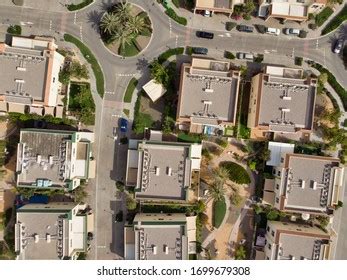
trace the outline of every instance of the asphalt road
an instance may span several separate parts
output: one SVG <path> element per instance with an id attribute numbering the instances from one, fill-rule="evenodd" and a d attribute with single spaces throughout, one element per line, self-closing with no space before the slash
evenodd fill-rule
<path id="1" fill-rule="evenodd" d="M 103 70 L 105 78 L 105 96 L 102 101 L 96 102 L 97 112 L 95 131 L 97 138 L 96 156 L 97 160 L 97 175 L 94 186 L 96 220 L 95 225 L 95 247 L 92 251 L 94 259 L 121 259 L 123 252 L 123 224 L 114 224 L 114 216 L 118 211 L 125 208 L 124 197 L 116 197 L 115 180 L 122 179 L 125 162 L 124 152 L 121 146 L 113 140 L 112 134 L 113 128 L 118 126 L 118 119 L 122 112 L 122 100 L 124 91 L 132 75 L 141 74 L 148 74 L 147 65 L 154 58 L 167 49 L 182 46 L 203 46 L 216 51 L 224 52 L 224 50 L 237 51 L 250 51 L 256 53 L 271 53 L 292 56 L 301 56 L 315 61 L 326 66 L 343 86 L 347 88 L 346 71 L 340 58 L 331 52 L 332 43 L 335 37 L 340 36 L 341 31 L 315 39 L 301 39 L 283 36 L 276 36 L 257 34 L 248 34 L 236 32 L 215 32 L 215 38 L 211 40 L 198 39 L 195 35 L 195 30 L 177 24 L 166 16 L 156 1 L 145 1 L 135 0 L 127 1 L 139 5 L 148 12 L 152 22 L 154 32 L 149 46 L 137 57 L 123 59 L 109 52 L 102 43 L 98 31 L 98 22 L 106 9 L 108 1 L 96 0 L 94 4 L 78 12 L 53 12 L 28 8 L 0 5 L 0 25 L 18 24 L 22 23 L 25 34 L 47 35 L 54 36 L 59 39 L 63 33 L 69 33 L 83 41 L 92 51 L 98 60 Z M 343 36 L 347 35 L 347 30 L 342 28 Z M 346 241 L 343 245 L 347 248 Z"/>

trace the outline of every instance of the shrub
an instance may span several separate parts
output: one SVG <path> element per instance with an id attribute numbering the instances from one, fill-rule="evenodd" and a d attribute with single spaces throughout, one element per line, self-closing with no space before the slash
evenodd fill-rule
<path id="1" fill-rule="evenodd" d="M 244 20 L 251 20 L 251 16 L 248 14 L 244 14 L 243 17 Z"/>
<path id="2" fill-rule="evenodd" d="M 64 34 L 64 40 L 71 43 L 75 44 L 77 46 L 84 57 L 91 65 L 96 81 L 96 85 L 98 93 L 102 98 L 104 95 L 104 76 L 101 68 L 97 60 L 93 54 L 87 46 L 85 45 L 79 40 L 73 36 L 69 34 Z"/>
<path id="3" fill-rule="evenodd" d="M 224 197 L 223 200 L 217 201 L 213 203 L 213 226 L 217 228 L 220 226 L 223 221 L 224 217 L 226 213 L 226 205 Z"/>
<path id="4" fill-rule="evenodd" d="M 240 206 L 240 205 L 242 201 L 242 196 L 237 192 L 235 192 L 235 193 L 231 195 L 230 199 L 231 203 L 232 204 L 237 207 Z"/>
<path id="5" fill-rule="evenodd" d="M 255 25 L 255 26 L 259 33 L 264 34 L 266 31 L 266 26 L 262 25 L 257 25 L 259 24 Z"/>
<path id="6" fill-rule="evenodd" d="M 306 38 L 308 33 L 308 32 L 304 30 L 300 30 L 299 37 L 300 38 Z"/>
<path id="7" fill-rule="evenodd" d="M 178 23 L 185 26 L 187 25 L 187 19 L 183 17 L 178 16 L 175 11 L 171 8 L 167 8 L 165 12 L 167 15 Z"/>
<path id="8" fill-rule="evenodd" d="M 180 0 L 172 0 L 172 2 L 175 6 L 175 7 L 179 8 L 180 6 Z"/>
<path id="9" fill-rule="evenodd" d="M 262 54 L 257 55 L 254 59 L 254 62 L 259 63 L 261 63 L 263 61 L 264 57 L 264 55 Z"/>
<path id="10" fill-rule="evenodd" d="M 318 14 L 317 14 L 315 18 L 315 22 L 318 26 L 322 26 L 323 24 L 333 13 L 334 12 L 333 9 L 327 6 Z"/>
<path id="11" fill-rule="evenodd" d="M 81 3 L 77 4 L 71 4 L 67 5 L 67 9 L 70 11 L 75 11 L 83 8 L 87 6 L 92 3 L 93 3 L 94 0 L 83 0 Z"/>
<path id="12" fill-rule="evenodd" d="M 312 30 L 316 30 L 318 26 L 316 26 L 318 25 L 314 23 L 310 23 L 308 26 L 308 28 Z"/>
<path id="13" fill-rule="evenodd" d="M 249 176 L 246 170 L 240 165 L 236 163 L 232 162 L 223 162 L 219 165 L 222 167 L 226 168 L 229 174 L 229 179 L 234 182 L 238 184 L 249 184 L 251 181 Z"/>
<path id="14" fill-rule="evenodd" d="M 295 65 L 302 66 L 303 60 L 303 58 L 301 57 L 295 57 Z"/>
<path id="15" fill-rule="evenodd" d="M 346 127 L 347 127 L 347 119 L 345 119 L 343 123 L 343 126 Z"/>
<path id="16" fill-rule="evenodd" d="M 133 93 L 138 83 L 138 80 L 136 78 L 132 78 L 129 82 L 129 83 L 126 90 L 123 100 L 124 102 L 129 103 L 130 103 L 132 99 Z"/>
<path id="17" fill-rule="evenodd" d="M 237 26 L 237 23 L 233 22 L 229 21 L 231 22 L 226 22 L 226 29 L 227 31 L 231 31 L 233 29 Z"/>
<path id="18" fill-rule="evenodd" d="M 227 51 L 226 50 L 224 54 L 225 58 L 230 59 L 235 59 L 235 55 L 231 52 Z"/>
<path id="19" fill-rule="evenodd" d="M 184 53 L 184 48 L 182 47 L 177 48 L 171 49 L 171 48 L 160 55 L 158 57 L 158 61 L 161 65 L 162 64 L 172 56 L 175 55 L 180 55 Z"/>
<path id="20" fill-rule="evenodd" d="M 346 19 L 347 21 L 347 5 L 345 5 L 343 9 L 326 25 L 322 31 L 322 35 L 324 35 L 334 30 L 340 26 Z"/>
<path id="21" fill-rule="evenodd" d="M 22 30 L 21 26 L 17 25 L 10 25 L 7 30 L 7 33 L 14 35 L 21 35 Z"/>
<path id="22" fill-rule="evenodd" d="M 221 138 L 217 138 L 216 141 L 217 144 L 222 147 L 225 148 L 228 146 L 228 142 L 225 140 Z"/>
<path id="23" fill-rule="evenodd" d="M 337 206 L 336 204 L 335 209 L 339 209 L 339 208 L 343 207 L 343 202 L 339 200 Z"/>
<path id="24" fill-rule="evenodd" d="M 192 55 L 193 53 L 193 48 L 189 46 L 187 46 L 186 49 L 186 54 L 188 55 Z"/>
<path id="25" fill-rule="evenodd" d="M 128 210 L 135 210 L 137 207 L 137 203 L 135 199 L 130 195 L 127 195 L 126 200 L 126 206 Z"/>
<path id="26" fill-rule="evenodd" d="M 93 98 L 90 89 L 90 85 L 85 83 L 71 83 L 70 88 L 69 109 L 80 121 L 86 125 L 94 125 L 95 119 L 95 106 Z"/>
<path id="27" fill-rule="evenodd" d="M 246 258 L 246 250 L 244 246 L 240 245 L 240 247 L 239 245 L 235 252 L 235 259 L 238 260 L 245 260 Z"/>

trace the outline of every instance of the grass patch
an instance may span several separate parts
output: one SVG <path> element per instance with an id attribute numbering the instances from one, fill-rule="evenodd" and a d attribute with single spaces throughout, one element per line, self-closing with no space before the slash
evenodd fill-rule
<path id="1" fill-rule="evenodd" d="M 165 13 L 171 18 L 178 23 L 185 26 L 187 25 L 187 19 L 183 17 L 178 16 L 175 11 L 171 8 L 165 7 L 167 6 L 164 6 L 166 10 Z"/>
<path id="2" fill-rule="evenodd" d="M 134 78 L 132 78 L 129 83 L 126 90 L 123 100 L 124 102 L 129 103 L 130 103 L 132 99 L 133 93 L 138 83 L 138 80 Z"/>
<path id="3" fill-rule="evenodd" d="M 87 125 L 94 125 L 95 121 L 95 106 L 93 98 L 90 89 L 90 85 L 86 83 L 71 83 L 70 87 L 69 100 L 69 109 L 71 113 L 75 116 L 83 123 Z"/>
<path id="4" fill-rule="evenodd" d="M 247 184 L 251 183 L 251 180 L 248 173 L 247 172 L 242 166 L 233 162 L 223 162 L 219 165 L 222 167 L 226 168 L 229 174 L 229 179 L 234 182 L 238 184 Z"/>
<path id="5" fill-rule="evenodd" d="M 333 88 L 339 96 L 340 97 L 344 107 L 345 111 L 347 111 L 347 93 L 346 89 L 339 84 L 336 79 L 334 75 L 329 71 L 321 65 L 313 62 L 314 63 L 310 63 L 311 67 L 315 68 L 316 69 L 322 74 L 322 73 L 326 73 L 328 76 L 328 82 Z"/>
<path id="6" fill-rule="evenodd" d="M 324 23 L 333 13 L 334 12 L 333 9 L 327 6 L 318 14 L 317 14 L 315 18 L 315 22 L 317 26 L 322 26 Z"/>
<path id="7" fill-rule="evenodd" d="M 161 65 L 162 64 L 172 56 L 177 55 L 182 55 L 184 53 L 184 49 L 183 47 L 179 47 L 179 48 L 170 49 L 166 51 L 158 56 L 158 61 Z"/>
<path id="8" fill-rule="evenodd" d="M 124 47 L 120 46 L 119 49 L 119 54 L 122 56 L 127 57 L 136 56 L 140 51 L 137 46 L 135 40 L 132 40 L 129 44 L 125 44 Z"/>
<path id="9" fill-rule="evenodd" d="M 104 76 L 101 68 L 97 60 L 93 54 L 87 46 L 85 45 L 79 40 L 73 36 L 69 34 L 64 34 L 64 40 L 71 43 L 75 44 L 79 49 L 84 57 L 91 65 L 94 75 L 96 79 L 96 84 L 97 90 L 100 96 L 103 97 L 104 95 Z"/>
<path id="10" fill-rule="evenodd" d="M 77 4 L 71 4 L 67 5 L 67 9 L 70 11 L 74 11 L 79 10 L 87 6 L 92 3 L 93 3 L 94 0 L 83 0 L 81 3 Z"/>
<path id="11" fill-rule="evenodd" d="M 14 35 L 21 35 L 22 31 L 22 30 L 21 26 L 17 25 L 10 25 L 7 30 L 7 33 Z"/>
<path id="12" fill-rule="evenodd" d="M 213 207 L 213 225 L 215 228 L 219 228 L 219 227 L 223 221 L 224 218 L 226 213 L 226 203 L 224 197 L 223 200 L 214 202 Z"/>
<path id="13" fill-rule="evenodd" d="M 242 139 L 249 139 L 250 137 L 250 130 L 251 132 L 250 128 L 249 128 L 245 125 L 240 123 L 238 127 L 238 137 Z"/>
<path id="14" fill-rule="evenodd" d="M 123 109 L 123 113 L 129 118 L 130 114 L 130 110 L 128 109 Z"/>
<path id="15" fill-rule="evenodd" d="M 199 135 L 192 134 L 181 132 L 177 135 L 178 142 L 182 142 L 195 143 L 201 143 L 201 136 Z"/>
<path id="16" fill-rule="evenodd" d="M 338 28 L 343 22 L 347 20 L 347 5 L 345 5 L 343 9 L 326 25 L 322 31 L 322 35 L 324 35 Z"/>
<path id="17" fill-rule="evenodd" d="M 136 134 L 140 134 L 144 133 L 145 129 L 146 128 L 150 128 L 153 126 L 154 122 L 150 114 L 145 113 L 141 112 L 141 100 L 143 93 L 144 92 L 141 92 L 138 97 L 135 104 L 134 113 L 133 129 Z"/>

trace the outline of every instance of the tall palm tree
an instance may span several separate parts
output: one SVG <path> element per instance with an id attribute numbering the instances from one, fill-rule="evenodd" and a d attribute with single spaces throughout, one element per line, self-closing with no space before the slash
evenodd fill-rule
<path id="1" fill-rule="evenodd" d="M 224 184 L 225 182 L 229 177 L 229 172 L 226 167 L 220 166 L 222 167 L 219 167 L 214 170 L 215 172 L 213 173 L 215 181 L 216 180 L 221 180 Z"/>
<path id="2" fill-rule="evenodd" d="M 123 23 L 126 22 L 130 18 L 131 6 L 129 3 L 125 2 L 121 2 L 115 6 L 114 12 L 117 16 L 119 21 Z"/>
<path id="3" fill-rule="evenodd" d="M 129 17 L 128 21 L 127 22 L 127 28 L 129 28 L 130 32 L 136 34 L 136 35 L 139 34 L 143 33 L 148 27 L 148 26 L 146 23 L 144 18 L 139 16 L 135 16 L 133 17 Z"/>
<path id="4" fill-rule="evenodd" d="M 115 32 L 112 36 L 112 41 L 118 41 L 121 47 L 124 48 L 126 44 L 127 45 L 130 44 L 132 40 L 133 40 L 135 36 L 129 32 L 129 30 L 124 29 L 120 29 L 116 31 Z"/>
<path id="5" fill-rule="evenodd" d="M 114 13 L 105 13 L 101 20 L 100 25 L 101 30 L 105 33 L 109 34 L 110 35 L 114 34 L 114 33 L 118 28 L 120 22 L 118 16 Z"/>
<path id="6" fill-rule="evenodd" d="M 209 188 L 209 194 L 210 198 L 211 198 L 215 201 L 219 201 L 223 200 L 225 192 L 224 184 L 225 183 L 220 180 L 216 180 L 213 185 Z"/>

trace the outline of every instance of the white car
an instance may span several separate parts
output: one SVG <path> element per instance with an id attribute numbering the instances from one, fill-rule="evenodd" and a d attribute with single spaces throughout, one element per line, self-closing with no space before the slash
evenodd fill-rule
<path id="1" fill-rule="evenodd" d="M 287 28 L 284 30 L 284 34 L 289 35 L 299 36 L 300 32 L 300 29 L 291 28 Z"/>
<path id="2" fill-rule="evenodd" d="M 276 36 L 280 35 L 281 31 L 280 33 L 280 29 L 275 28 L 267 27 L 265 33 L 267 34 L 276 35 Z"/>

